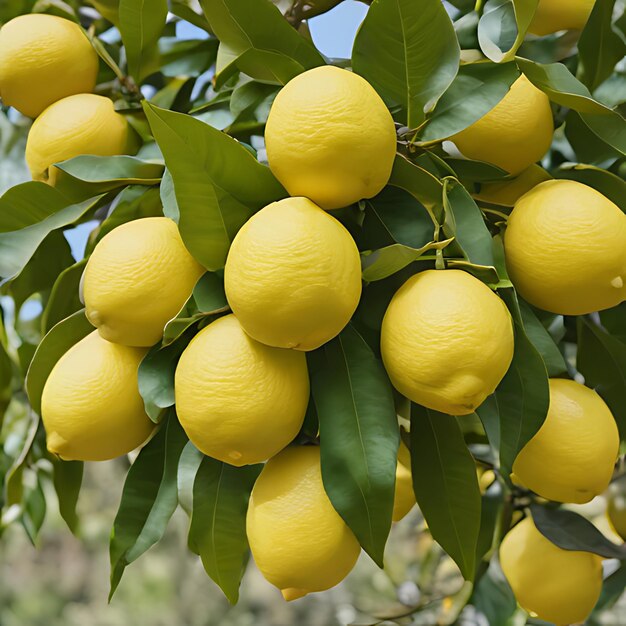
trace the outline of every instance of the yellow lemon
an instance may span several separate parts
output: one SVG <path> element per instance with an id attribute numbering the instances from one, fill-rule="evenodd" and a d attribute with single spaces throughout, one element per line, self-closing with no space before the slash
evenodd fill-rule
<path id="1" fill-rule="evenodd" d="M 291 442 L 301 428 L 309 399 L 309 383 L 306 359 L 303 353 L 270 347 L 255 341 L 245 333 L 234 315 L 228 315 L 213 322 L 198 333 L 182 354 L 175 373 L 175 393 L 177 410 L 180 422 L 192 442 L 205 454 L 236 466 L 261 462 L 274 455 Z"/>
<path id="2" fill-rule="evenodd" d="M 550 403 L 547 417 L 541 428 L 519 453 L 513 465 L 513 472 L 525 486 L 545 498 L 566 503 L 586 503 L 606 489 L 611 478 L 619 446 L 618 430 L 611 412 L 602 399 L 596 392 L 574 381 L 563 379 L 550 379 Z"/>
<path id="3" fill-rule="evenodd" d="M 137 371 L 147 350 L 117 345 L 106 341 L 94 331 L 76 344 L 62 356 L 53 368 L 45 384 L 42 396 L 42 418 L 46 430 L 48 450 L 66 460 L 101 461 L 115 458 L 133 450 L 146 441 L 155 426 L 145 413 L 144 404 L 138 390 Z"/>
<path id="4" fill-rule="evenodd" d="M 288 198 L 269 205 L 253 216 L 241 229 L 234 239 L 227 258 L 225 270 L 225 288 L 228 302 L 246 332 L 255 339 L 267 345 L 308 351 L 317 348 L 337 335 L 349 321 L 359 302 L 361 291 L 361 267 L 358 249 L 351 236 L 341 223 L 306 198 Z"/>
<path id="5" fill-rule="evenodd" d="M 309 593 L 329 589 L 343 580 L 352 569 L 360 553 L 360 547 L 354 535 L 333 507 L 323 487 L 321 472 L 319 446 L 294 446 L 287 448 L 267 462 L 252 490 L 247 516 L 247 535 L 256 565 L 268 581 L 280 589 L 285 599 L 291 601 Z"/>
<path id="6" fill-rule="evenodd" d="M 595 0 L 540 0 L 536 11 L 530 26 L 527 32 L 542 36 L 562 30 L 574 29 L 581 30 L 585 25 L 595 4 Z"/>
<path id="7" fill-rule="evenodd" d="M 325 209 L 334 209 L 346 206 L 363 198 L 369 198 L 380 192 L 389 179 L 396 151 L 396 134 L 394 122 L 385 104 L 368 82 L 358 75 L 346 70 L 331 66 L 323 66 L 305 72 L 292 79 L 278 94 L 271 108 L 265 131 L 265 139 L 269 166 L 274 174 L 292 196 L 305 196 Z"/>
<path id="8" fill-rule="evenodd" d="M 485 183 L 481 186 L 480 191 L 473 195 L 476 199 L 493 204 L 511 207 L 526 193 L 540 183 L 551 179 L 551 175 L 538 165 L 532 164 L 516 177 L 510 180 L 506 180 L 501 182 Z"/>
<path id="9" fill-rule="evenodd" d="M 448 414 L 461 415 L 472 413 L 494 390 L 506 372 L 512 359 L 514 338 L 511 317 L 502 300 L 482 282 L 465 272 L 458 270 L 426 270 L 408 279 L 393 297 L 384 316 L 381 332 L 381 352 L 385 367 L 395 388 L 409 399 L 426 407 Z"/>
<path id="10" fill-rule="evenodd" d="M 196 282 L 205 271 L 189 253 L 183 243 L 176 224 L 166 217 L 151 217 L 135 220 L 118 226 L 99 241 L 87 263 L 83 280 L 83 295 L 88 319 L 99 331 L 102 337 L 113 342 L 133 346 L 150 346 L 158 342 L 162 337 L 165 324 L 176 315 L 191 294 Z"/>
<path id="11" fill-rule="evenodd" d="M 541 534 L 529 516 L 508 532 L 501 545 L 499 553 L 501 566 L 519 604 L 527 611 L 543 620 L 561 625 L 580 623 L 584 622 L 594 607 L 600 595 L 602 584 L 602 572 L 601 557 L 588 552 L 564 550 L 556 546 Z"/>
<path id="12" fill-rule="evenodd" d="M 395 522 L 399 521 L 406 516 L 416 503 L 412 480 L 410 452 L 404 443 L 400 442 L 398 453 L 398 460 L 396 472 L 396 477 L 393 512 L 392 519 Z"/>
<path id="13" fill-rule="evenodd" d="M 125 118 L 116 112 L 110 99 L 92 94 L 79 94 L 64 98 L 46 108 L 32 125 L 28 136 L 25 155 L 33 179 L 55 184 L 58 171 L 51 165 L 84 154 L 103 156 L 110 156 L 124 153 L 129 139 L 128 124 Z"/>
<path id="14" fill-rule="evenodd" d="M 512 174 L 518 174 L 543 157 L 551 145 L 554 128 L 549 100 L 546 94 L 535 87 L 523 74 L 513 84 L 505 97 L 490 111 L 472 125 L 450 138 L 464 156 L 471 159 L 485 161 L 501 168 Z"/>
<path id="15" fill-rule="evenodd" d="M 541 309 L 564 315 L 581 315 L 615 306 L 626 299 L 626 216 L 614 203 L 592 188 L 575 181 L 553 180 L 539 184 L 518 201 L 509 217 L 504 242 L 507 268 L 512 281 L 519 292 L 527 301 Z"/>
<path id="16" fill-rule="evenodd" d="M 98 68 L 98 56 L 86 35 L 76 23 L 56 16 L 44 14 L 20 15 L 6 23 L 0 30 L 0 94 L 3 104 L 14 107 L 26 116 L 35 117 L 50 105 L 67 96 L 92 91 L 96 83 Z"/>

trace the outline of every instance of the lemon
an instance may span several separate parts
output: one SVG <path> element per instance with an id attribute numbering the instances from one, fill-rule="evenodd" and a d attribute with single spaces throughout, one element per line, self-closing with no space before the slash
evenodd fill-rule
<path id="1" fill-rule="evenodd" d="M 416 503 L 412 480 L 410 452 L 404 443 L 400 442 L 398 453 L 394 499 L 392 519 L 395 522 L 399 521 L 406 516 Z"/>
<path id="2" fill-rule="evenodd" d="M 361 267 L 358 249 L 351 236 L 341 223 L 306 198 L 288 198 L 269 205 L 253 216 L 241 229 L 234 239 L 227 258 L 225 270 L 225 288 L 228 301 L 245 331 L 256 340 L 271 346 L 304 350 L 313 350 L 336 336 L 346 325 L 357 307 L 361 292 Z"/>
<path id="3" fill-rule="evenodd" d="M 554 130 L 550 105 L 547 95 L 535 87 L 523 74 L 514 82 L 506 96 L 490 111 L 472 125 L 450 138 L 464 156 L 471 159 L 485 161 L 501 168 L 512 174 L 518 174 L 543 157 L 551 145 Z"/>
<path id="4" fill-rule="evenodd" d="M 540 0 L 536 11 L 530 26 L 527 32 L 542 36 L 562 30 L 573 29 L 581 30 L 585 25 L 595 4 L 595 0 Z"/>
<path id="5" fill-rule="evenodd" d="M 396 151 L 396 135 L 394 122 L 385 104 L 368 82 L 358 75 L 346 70 L 330 66 L 323 66 L 305 72 L 292 79 L 278 94 L 271 108 L 265 131 L 265 139 L 269 166 L 274 174 L 292 196 L 305 196 L 325 209 L 334 209 L 346 206 L 363 198 L 369 198 L 380 192 L 389 179 Z"/>
<path id="6" fill-rule="evenodd" d="M 261 462 L 274 455 L 291 442 L 301 428 L 309 399 L 309 382 L 305 354 L 267 346 L 252 339 L 245 333 L 234 315 L 228 315 L 213 322 L 199 332 L 182 354 L 175 373 L 175 399 L 180 422 L 192 442 L 207 455 L 237 466 Z"/>
<path id="7" fill-rule="evenodd" d="M 515 178 L 499 182 L 485 183 L 480 187 L 480 192 L 474 195 L 475 198 L 481 201 L 509 207 L 513 207 L 518 200 L 526 193 L 540 183 L 551 179 L 551 176 L 542 168 L 538 164 L 531 165 Z"/>
<path id="8" fill-rule="evenodd" d="M 606 514 L 611 527 L 614 532 L 626 542 L 626 479 L 623 477 L 609 486 L 607 508 Z"/>
<path id="9" fill-rule="evenodd" d="M 608 486 L 618 452 L 619 436 L 615 421 L 608 407 L 596 392 L 574 381 L 562 379 L 550 379 L 550 403 L 547 417 L 541 428 L 519 453 L 513 465 L 514 474 L 525 486 L 545 498 L 566 503 L 585 503 L 604 491 Z"/>
<path id="10" fill-rule="evenodd" d="M 461 415 L 472 413 L 496 387 L 506 372 L 512 359 L 514 338 L 511 317 L 502 300 L 483 283 L 469 274 L 459 270 L 427 270 L 414 275 L 406 281 L 393 297 L 384 316 L 381 331 L 381 353 L 385 367 L 395 388 L 409 399 L 426 407 L 448 414 Z"/>
<path id="11" fill-rule="evenodd" d="M 164 217 L 148 217 L 128 222 L 117 227 L 99 241 L 87 263 L 83 280 L 83 296 L 89 321 L 97 328 L 103 338 L 113 342 L 133 346 L 150 346 L 161 340 L 165 324 L 176 315 L 191 294 L 195 284 L 204 271 L 185 248 L 176 225 L 172 220 Z"/>
<path id="12" fill-rule="evenodd" d="M 581 315 L 615 306 L 626 299 L 626 216 L 614 203 L 592 188 L 575 181 L 555 180 L 539 184 L 518 201 L 509 217 L 504 242 L 507 269 L 516 288 L 527 301 L 541 309 L 564 315 Z"/>
<path id="13" fill-rule="evenodd" d="M 115 458 L 133 450 L 146 441 L 155 426 L 145 413 L 143 401 L 139 393 L 137 378 L 138 367 L 147 350 L 117 345 L 106 341 L 94 331 L 69 349 L 54 366 L 45 384 L 42 396 L 42 418 L 46 430 L 48 450 L 66 460 L 101 461 Z"/>
<path id="14" fill-rule="evenodd" d="M 561 625 L 584 622 L 594 607 L 600 594 L 602 585 L 602 572 L 601 557 L 588 552 L 564 550 L 556 546 L 541 534 L 529 516 L 508 532 L 501 545 L 499 554 L 501 566 L 519 604 L 527 611 L 543 620 Z"/>
<path id="15" fill-rule="evenodd" d="M 268 581 L 280 589 L 285 599 L 291 601 L 309 593 L 329 589 L 343 580 L 352 569 L 360 553 L 360 547 L 354 535 L 333 507 L 323 487 L 321 472 L 319 446 L 295 446 L 287 448 L 267 462 L 252 490 L 247 516 L 247 535 L 256 565 Z"/>
<path id="16" fill-rule="evenodd" d="M 6 23 L 0 30 L 0 93 L 4 105 L 12 106 L 26 116 L 36 117 L 51 104 L 67 96 L 92 91 L 95 86 L 98 72 L 98 56 L 84 32 L 75 22 L 55 16 L 44 14 L 20 15 Z"/>
<path id="17" fill-rule="evenodd" d="M 91 94 L 79 94 L 64 98 L 47 107 L 32 125 L 28 136 L 25 157 L 33 179 L 55 185 L 58 170 L 51 165 L 84 154 L 103 156 L 109 156 L 124 153 L 129 139 L 128 124 L 126 119 L 115 111 L 111 99 Z"/>

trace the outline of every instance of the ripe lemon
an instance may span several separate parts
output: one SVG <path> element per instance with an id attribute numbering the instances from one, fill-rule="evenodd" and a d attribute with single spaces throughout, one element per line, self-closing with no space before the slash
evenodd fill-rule
<path id="1" fill-rule="evenodd" d="M 501 544 L 499 553 L 501 566 L 519 604 L 527 611 L 543 620 L 561 625 L 580 623 L 584 622 L 597 602 L 602 586 L 602 572 L 601 557 L 588 552 L 564 550 L 556 546 L 541 534 L 530 517 L 527 517 L 510 530 Z"/>
<path id="2" fill-rule="evenodd" d="M 551 179 L 550 175 L 542 168 L 538 165 L 534 164 L 527 168 L 520 174 L 511 180 L 507 180 L 500 182 L 486 183 L 481 186 L 480 192 L 474 195 L 475 198 L 482 201 L 509 207 L 513 207 L 518 200 L 526 193 L 540 183 Z"/>
<path id="3" fill-rule="evenodd" d="M 396 477 L 393 512 L 392 519 L 395 522 L 399 521 L 406 516 L 416 503 L 412 480 L 410 452 L 404 443 L 400 442 L 398 453 L 398 460 L 396 472 Z"/>
<path id="4" fill-rule="evenodd" d="M 323 487 L 321 472 L 319 447 L 310 446 L 294 446 L 287 448 L 267 462 L 252 490 L 247 516 L 247 535 L 256 565 L 268 581 L 280 589 L 285 599 L 289 601 L 302 597 L 308 593 L 326 590 L 341 582 L 352 569 L 360 553 L 360 547 L 354 535 L 333 507 Z"/>
<path id="5" fill-rule="evenodd" d="M 177 410 L 180 422 L 192 442 L 205 454 L 236 466 L 261 462 L 274 455 L 291 442 L 301 428 L 309 399 L 309 382 L 305 354 L 267 346 L 252 339 L 245 333 L 234 315 L 228 315 L 215 321 L 199 332 L 182 354 L 175 373 L 175 393 Z"/>
<path id="6" fill-rule="evenodd" d="M 204 270 L 189 253 L 183 243 L 176 224 L 166 217 L 148 217 L 128 222 L 119 226 L 104 236 L 96 246 L 88 261 L 83 278 L 83 295 L 88 320 L 96 327 L 103 338 L 113 342 L 133 346 L 150 346 L 161 340 L 165 324 L 176 315 L 191 294 L 194 286 Z"/>
<path id="7" fill-rule="evenodd" d="M 615 306 L 626 299 L 626 216 L 614 203 L 592 188 L 575 181 L 553 180 L 539 184 L 518 201 L 509 217 L 504 242 L 507 268 L 512 281 L 519 292 L 527 301 L 541 309 L 564 315 L 581 315 Z"/>
<path id="8" fill-rule="evenodd" d="M 122 154 L 126 149 L 129 134 L 127 120 L 115 111 L 111 99 L 91 94 L 79 94 L 64 98 L 47 107 L 32 125 L 28 136 L 25 157 L 33 179 L 54 185 L 59 171 L 51 165 L 84 154 L 103 156 Z"/>
<path id="9" fill-rule="evenodd" d="M 518 174 L 543 157 L 551 145 L 554 128 L 549 100 L 546 94 L 535 87 L 523 74 L 513 84 L 505 97 L 490 111 L 472 125 L 450 138 L 464 156 L 471 159 L 485 161 L 501 168 L 512 174 Z"/>
<path id="10" fill-rule="evenodd" d="M 36 117 L 51 104 L 67 96 L 92 91 L 96 83 L 98 68 L 98 56 L 86 35 L 76 23 L 56 16 L 44 14 L 20 15 L 6 23 L 0 30 L 0 92 L 3 104 L 14 107 L 26 116 Z"/>
<path id="11" fill-rule="evenodd" d="M 396 151 L 396 135 L 394 121 L 384 103 L 370 84 L 357 74 L 331 66 L 323 66 L 305 72 L 292 79 L 278 94 L 271 108 L 265 131 L 265 139 L 269 166 L 274 174 L 292 196 L 305 196 L 325 209 L 334 209 L 346 206 L 363 198 L 369 198 L 380 192 L 389 179 Z"/>
<path id="12" fill-rule="evenodd" d="M 595 0 L 540 0 L 536 11 L 530 26 L 527 32 L 542 36 L 562 30 L 574 29 L 581 30 L 585 25 L 595 4 Z"/>
<path id="13" fill-rule="evenodd" d="M 48 450 L 66 460 L 101 461 L 115 458 L 133 450 L 146 441 L 154 427 L 144 410 L 144 404 L 138 389 L 137 370 L 147 350 L 117 345 L 106 341 L 94 331 L 76 344 L 61 357 L 52 370 L 45 384 L 42 396 L 42 418 L 46 430 Z"/>
<path id="14" fill-rule="evenodd" d="M 502 300 L 482 282 L 465 272 L 458 270 L 426 270 L 408 279 L 392 298 L 383 320 L 381 332 L 381 352 L 385 367 L 395 388 L 409 399 L 431 409 L 454 415 L 470 414 L 493 392 L 509 367 L 513 354 L 513 327 L 510 315 Z"/>
<path id="15" fill-rule="evenodd" d="M 361 267 L 358 249 L 351 236 L 341 223 L 306 198 L 288 198 L 269 205 L 253 216 L 241 229 L 234 239 L 227 258 L 225 270 L 225 288 L 228 301 L 244 329 L 250 336 L 267 345 L 308 351 L 317 348 L 337 335 L 349 321 L 359 302 L 361 291 Z"/>
<path id="16" fill-rule="evenodd" d="M 619 436 L 615 421 L 608 407 L 596 392 L 574 381 L 563 379 L 550 379 L 550 403 L 547 417 L 541 428 L 519 453 L 513 465 L 513 471 L 521 483 L 544 498 L 566 503 L 585 503 L 604 491 L 608 486 L 618 452 Z"/>

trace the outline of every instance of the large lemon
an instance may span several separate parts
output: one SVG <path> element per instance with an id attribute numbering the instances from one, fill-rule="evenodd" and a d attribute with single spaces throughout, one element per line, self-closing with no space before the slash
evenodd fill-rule
<path id="1" fill-rule="evenodd" d="M 471 159 L 485 161 L 500 167 L 512 174 L 518 174 L 532 164 L 541 159 L 551 145 L 554 130 L 549 98 L 522 75 L 513 84 L 505 97 L 489 112 L 469 127 L 450 138 L 464 156 Z"/>
<path id="2" fill-rule="evenodd" d="M 0 30 L 0 95 L 4 104 L 15 108 L 25 115 L 35 117 L 51 104 L 67 96 L 92 91 L 95 85 L 98 71 L 98 56 L 85 34 L 75 22 L 55 16 L 44 14 L 20 15 L 6 23 Z"/>
<path id="3" fill-rule="evenodd" d="M 562 30 L 573 29 L 581 30 L 585 25 L 595 4 L 595 0 L 540 0 L 536 11 L 530 26 L 527 32 L 542 36 Z"/>
<path id="4" fill-rule="evenodd" d="M 197 334 L 182 354 L 175 373 L 175 393 L 177 410 L 180 422 L 192 442 L 207 455 L 237 466 L 261 462 L 274 455 L 294 439 L 302 425 L 309 398 L 309 383 L 306 359 L 303 353 L 270 347 L 255 341 L 245 333 L 234 315 L 228 315 L 213 322 Z"/>
<path id="5" fill-rule="evenodd" d="M 83 295 L 88 319 L 99 331 L 102 337 L 110 341 L 131 346 L 150 346 L 161 340 L 165 324 L 176 315 L 191 294 L 194 286 L 204 270 L 189 253 L 183 243 L 176 224 L 166 217 L 148 217 L 128 222 L 119 226 L 104 236 L 96 246 L 86 266 L 83 282 Z"/>
<path id="6" fill-rule="evenodd" d="M 585 503 L 604 491 L 608 486 L 618 452 L 619 442 L 618 430 L 611 412 L 602 399 L 596 392 L 574 381 L 563 379 L 550 379 L 550 403 L 547 417 L 541 428 L 519 453 L 513 465 L 513 471 L 523 485 L 545 498 L 561 502 L 574 503 Z"/>
<path id="7" fill-rule="evenodd" d="M 385 104 L 368 82 L 358 75 L 346 70 L 331 66 L 323 66 L 305 72 L 292 79 L 278 94 L 271 108 L 265 131 L 265 139 L 269 166 L 274 174 L 292 196 L 306 196 L 325 209 L 336 209 L 375 195 L 382 190 L 390 176 L 396 149 L 396 135 L 394 122 Z"/>
<path id="8" fill-rule="evenodd" d="M 107 156 L 125 153 L 128 140 L 128 124 L 125 118 L 114 110 L 112 101 L 105 97 L 92 94 L 79 94 L 64 98 L 56 102 L 43 111 L 33 124 L 28 135 L 25 157 L 33 179 L 55 184 L 58 171 L 51 165 L 83 154 Z"/>
<path id="9" fill-rule="evenodd" d="M 588 552 L 564 550 L 556 546 L 541 534 L 529 516 L 514 527 L 505 537 L 500 547 L 499 553 L 501 566 L 519 604 L 527 611 L 543 620 L 560 625 L 581 623 L 585 621 L 597 602 L 602 586 L 602 572 L 601 557 Z"/>
<path id="10" fill-rule="evenodd" d="M 496 387 L 508 369 L 513 355 L 514 335 L 510 314 L 501 299 L 483 283 L 469 274 L 459 270 L 427 270 L 414 275 L 406 281 L 393 297 L 384 316 L 381 332 L 381 352 L 385 367 L 395 388 L 409 399 L 426 407 L 448 414 L 461 415 L 472 413 Z"/>
<path id="11" fill-rule="evenodd" d="M 518 200 L 526 193 L 540 183 L 551 179 L 551 176 L 540 165 L 533 164 L 527 168 L 515 178 L 498 182 L 489 182 L 482 184 L 479 192 L 473 195 L 475 198 L 481 201 L 509 207 L 513 207 Z"/>
<path id="12" fill-rule="evenodd" d="M 306 198 L 288 198 L 269 205 L 253 216 L 241 229 L 234 239 L 227 258 L 225 270 L 225 289 L 229 304 L 247 333 L 257 340 L 272 346 L 302 350 L 313 350 L 336 336 L 346 325 L 357 307 L 361 292 L 361 267 L 358 249 L 351 236 L 341 223 Z"/>
<path id="13" fill-rule="evenodd" d="M 105 341 L 94 331 L 76 344 L 62 356 L 53 368 L 45 384 L 42 397 L 42 418 L 46 430 L 48 450 L 66 460 L 101 461 L 115 458 L 133 450 L 146 441 L 155 426 L 145 413 L 143 400 L 139 394 L 137 376 L 139 364 L 146 353 L 145 349 L 122 346 Z"/>
<path id="14" fill-rule="evenodd" d="M 539 184 L 518 201 L 509 217 L 504 240 L 506 263 L 511 279 L 522 296 L 538 308 L 565 315 L 581 315 L 615 306 L 626 299 L 626 216 L 614 203 L 592 188 L 578 182 L 566 180 L 554 180 Z"/>
<path id="15" fill-rule="evenodd" d="M 406 516 L 416 503 L 416 500 L 413 488 L 410 453 L 404 442 L 400 442 L 396 472 L 396 477 L 392 520 L 395 522 L 399 521 Z"/>
<path id="16" fill-rule="evenodd" d="M 278 587 L 286 600 L 294 600 L 309 593 L 326 590 L 341 582 L 353 568 L 360 552 L 360 547 L 354 535 L 333 507 L 323 487 L 321 472 L 319 446 L 293 446 L 285 449 L 266 464 L 255 484 L 251 496 L 247 516 L 247 535 L 256 565 L 268 581 Z"/>

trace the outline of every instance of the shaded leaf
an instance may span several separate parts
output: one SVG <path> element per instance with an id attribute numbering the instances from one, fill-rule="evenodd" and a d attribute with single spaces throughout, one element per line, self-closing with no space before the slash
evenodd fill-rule
<path id="1" fill-rule="evenodd" d="M 83 462 L 79 461 L 64 461 L 56 457 L 51 457 L 51 461 L 53 465 L 53 482 L 58 499 L 60 515 L 66 523 L 69 529 L 75 534 L 77 533 L 79 520 L 76 511 L 76 507 L 81 487 L 83 475 Z"/>
<path id="2" fill-rule="evenodd" d="M 204 456 L 195 446 L 191 441 L 188 441 L 183 450 L 179 460 L 177 476 L 178 498 L 179 504 L 190 517 L 193 509 L 193 487 L 196 475 Z"/>
<path id="3" fill-rule="evenodd" d="M 390 179 L 388 183 L 389 185 L 403 189 L 412 195 L 418 200 L 427 208 L 436 203 L 441 203 L 442 191 L 442 184 L 438 177 L 423 167 L 411 162 L 405 157 L 400 155 L 396 155 Z M 435 225 L 438 223 L 434 215 L 432 218 Z"/>
<path id="4" fill-rule="evenodd" d="M 61 272 L 58 276 L 53 286 L 45 308 L 42 315 L 42 329 L 45 334 L 55 325 L 62 320 L 79 310 L 82 306 L 79 296 L 79 287 L 81 278 L 86 264 L 86 260 L 82 260 L 72 265 Z"/>
<path id="5" fill-rule="evenodd" d="M 213 272 L 207 272 L 199 279 L 194 288 L 193 293 L 193 297 L 200 312 L 205 314 L 209 314 L 226 311 L 229 308 L 224 289 L 224 284 L 223 277 Z"/>
<path id="6" fill-rule="evenodd" d="M 502 626 L 514 626 L 514 624 L 524 623 L 526 620 L 513 622 L 513 618 L 517 611 L 518 607 L 516 599 L 502 571 L 497 558 L 493 558 L 490 562 L 488 569 L 478 582 L 475 588 L 470 602 L 476 607 L 477 611 L 486 618 L 486 624 Z"/>

